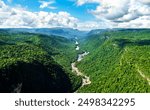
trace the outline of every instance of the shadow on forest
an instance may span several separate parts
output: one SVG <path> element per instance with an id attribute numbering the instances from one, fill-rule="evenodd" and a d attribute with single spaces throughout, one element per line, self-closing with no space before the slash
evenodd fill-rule
<path id="1" fill-rule="evenodd" d="M 141 46 L 146 45 L 150 45 L 150 40 L 143 40 L 135 42 L 135 44 Z"/>
<path id="2" fill-rule="evenodd" d="M 5 45 L 8 44 L 0 40 L 0 47 L 1 45 Z"/>
<path id="3" fill-rule="evenodd" d="M 131 41 L 127 39 L 117 39 L 113 40 L 116 41 L 118 43 L 119 47 L 123 48 L 127 45 L 135 45 L 139 46 L 150 45 L 150 40 L 143 40 L 135 41 Z"/>
<path id="4" fill-rule="evenodd" d="M 71 92 L 71 84 L 70 80 L 62 68 L 58 65 L 54 64 L 48 65 L 46 66 L 36 61 L 32 62 L 34 63 L 17 62 L 16 64 L 13 64 L 6 68 L 2 70 L 1 68 L 0 73 L 0 92 L 8 93 L 10 92 L 14 92 L 31 93 L 62 93 Z"/>

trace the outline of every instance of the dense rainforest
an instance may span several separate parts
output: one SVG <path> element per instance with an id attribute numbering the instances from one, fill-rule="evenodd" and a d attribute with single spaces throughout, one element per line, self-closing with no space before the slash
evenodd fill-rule
<path id="1" fill-rule="evenodd" d="M 81 47 L 90 52 L 91 53 L 87 56 L 80 62 L 79 61 L 77 65 L 80 70 L 91 78 L 91 84 L 83 87 L 78 90 L 78 92 L 95 92 L 108 93 L 113 92 L 111 93 L 117 92 L 121 93 L 142 92 L 150 92 L 150 30 L 146 29 L 121 29 L 119 30 L 104 31 L 97 34 L 88 36 L 87 40 L 85 40 Z"/>
<path id="2" fill-rule="evenodd" d="M 82 32 L 82 37 L 78 36 L 74 36 L 60 37 L 57 33 L 54 35 L 44 34 L 43 29 L 39 30 L 38 29 L 38 33 L 33 33 L 29 30 L 25 32 L 16 30 L 14 32 L 10 29 L 0 29 L 0 92 L 49 92 L 47 93 L 55 92 L 55 93 L 59 92 L 71 93 L 69 92 L 109 93 L 117 93 L 150 92 L 150 29 L 103 29 L 93 30 L 89 32 Z M 79 57 L 83 52 L 89 52 L 82 60 L 78 61 Z M 83 75 L 78 75 L 74 72 L 72 72 L 72 68 L 71 66 L 72 62 L 74 68 L 78 72 Z M 80 35 L 76 29 L 71 35 Z M 79 46 L 80 50 L 75 50 L 76 46 Z M 67 29 L 67 33 L 71 31 Z M 86 85 L 82 86 L 84 82 Z M 91 81 L 89 83 L 85 81 Z M 87 77 L 84 79 L 85 75 Z M 45 31 L 48 32 L 48 29 Z M 40 34 L 40 30 L 42 33 Z"/>
<path id="3" fill-rule="evenodd" d="M 77 53 L 76 52 L 74 48 L 73 40 L 69 40 L 63 37 L 54 36 L 50 36 L 39 34 L 35 34 L 24 32 L 19 32 L 13 33 L 9 32 L 6 30 L 0 30 L 0 92 L 72 92 L 76 90 L 81 84 L 81 78 L 77 76 L 71 72 L 70 62 L 74 61 L 76 57 L 75 57 Z"/>

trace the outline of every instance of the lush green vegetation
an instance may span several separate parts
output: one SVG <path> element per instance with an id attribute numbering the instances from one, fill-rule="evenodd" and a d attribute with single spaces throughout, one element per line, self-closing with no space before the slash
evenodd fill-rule
<path id="1" fill-rule="evenodd" d="M 89 76 L 90 76 L 92 83 L 89 85 L 85 86 L 82 88 L 80 88 L 78 92 L 150 92 L 150 87 L 149 83 L 147 79 L 148 77 L 150 80 L 150 30 L 118 30 L 120 31 L 115 30 L 115 31 L 104 32 L 99 35 L 91 36 L 89 36 L 87 40 L 83 45 L 82 47 L 90 51 L 90 54 L 87 56 L 80 62 L 78 64 L 79 69 L 84 73 Z"/>
<path id="2" fill-rule="evenodd" d="M 150 30 L 143 29 L 139 30 L 135 29 L 116 29 L 112 30 L 104 30 L 98 34 L 89 34 L 86 39 L 81 39 L 79 42 L 80 50 L 78 51 L 75 50 L 75 41 L 63 37 L 55 36 L 50 36 L 39 34 L 35 34 L 24 32 L 13 32 L 13 33 L 2 30 L 0 30 L 0 92 L 73 92 L 78 89 L 78 92 L 119 92 L 123 93 L 130 92 L 150 92 L 150 81 L 148 81 L 150 78 Z M 80 77 L 71 72 L 71 63 L 75 61 L 78 53 L 82 53 L 83 51 L 87 51 L 91 52 L 80 62 L 77 62 L 77 66 L 81 72 L 89 76 L 92 83 L 88 85 L 84 86 L 80 88 L 82 82 Z"/>
<path id="3" fill-rule="evenodd" d="M 25 33 L 12 33 L 2 30 L 0 30 L 0 91 L 3 92 L 17 92 L 15 91 L 22 92 L 72 92 L 76 90 L 81 84 L 81 78 L 76 76 L 76 75 L 71 72 L 70 63 L 76 58 L 76 54 L 73 43 L 69 40 L 65 38 L 56 36 L 49 36 L 37 34 Z"/>

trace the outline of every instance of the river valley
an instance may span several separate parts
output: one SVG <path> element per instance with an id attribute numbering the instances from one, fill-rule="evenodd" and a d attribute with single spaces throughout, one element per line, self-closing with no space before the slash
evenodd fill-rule
<path id="1" fill-rule="evenodd" d="M 91 84 L 90 78 L 91 77 L 87 76 L 78 69 L 76 65 L 76 62 L 81 62 L 79 61 L 83 60 L 83 58 L 89 54 L 89 52 L 85 52 L 81 54 L 78 54 L 78 56 L 77 61 L 76 61 L 72 63 L 71 64 L 72 72 L 74 72 L 77 76 L 81 76 L 82 78 L 82 86 L 81 87 Z M 78 43 L 79 44 L 76 40 L 76 44 L 79 49 Z M 77 48 L 76 50 L 78 50 Z"/>

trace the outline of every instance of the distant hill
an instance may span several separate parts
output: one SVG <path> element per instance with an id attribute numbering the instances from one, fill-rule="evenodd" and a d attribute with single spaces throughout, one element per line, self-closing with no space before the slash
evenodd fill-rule
<path id="1" fill-rule="evenodd" d="M 101 33 L 109 30 L 104 29 L 94 29 L 96 30 L 91 30 L 90 33 L 89 31 L 87 35 L 89 36 L 94 35 L 101 34 Z"/>
<path id="2" fill-rule="evenodd" d="M 148 30 L 150 29 L 139 28 L 141 29 L 135 28 L 136 29 L 132 28 L 126 28 L 128 29 L 120 28 L 113 28 L 111 29 L 95 29 L 88 32 L 87 36 L 96 35 L 97 35 L 101 34 L 105 32 L 110 32 L 108 31 L 112 32 L 121 31 L 119 32 L 124 31 L 132 31 L 130 32 L 137 31 Z"/>
<path id="3" fill-rule="evenodd" d="M 6 28 L 8 29 L 3 29 L 1 30 L 6 30 L 6 31 L 14 33 L 17 32 L 24 32 L 35 33 L 40 34 L 51 35 L 60 36 L 71 39 L 71 38 L 75 38 L 76 37 L 81 38 L 86 36 L 88 32 L 84 31 L 76 30 L 78 29 L 66 28 L 31 28 L 33 29 L 25 28 Z"/>

